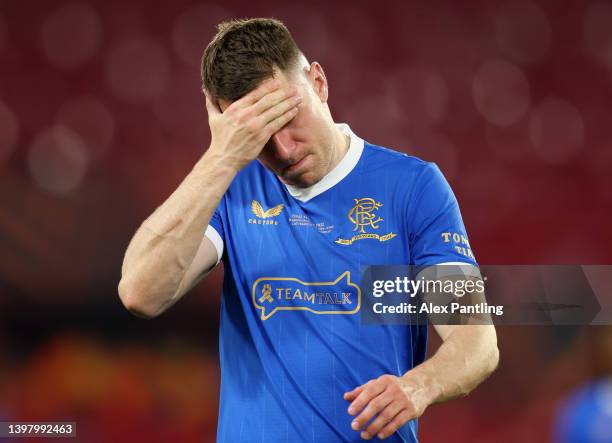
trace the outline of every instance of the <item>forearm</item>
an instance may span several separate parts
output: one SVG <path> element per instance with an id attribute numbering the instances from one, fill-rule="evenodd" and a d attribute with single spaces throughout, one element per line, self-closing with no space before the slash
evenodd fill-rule
<path id="1" fill-rule="evenodd" d="M 499 358 L 496 335 L 494 325 L 462 325 L 454 328 L 433 356 L 420 365 L 409 371 L 402 377 L 414 390 L 413 395 L 419 397 L 424 406 L 443 402 L 466 395 L 491 374 L 497 366 Z"/>
<path id="2" fill-rule="evenodd" d="M 223 195 L 236 174 L 235 169 L 230 167 L 210 149 L 198 162 L 171 196 L 144 221 L 134 236 L 125 254 L 119 291 L 122 300 L 127 308 L 140 315 L 149 317 L 157 315 L 174 302 L 180 293 L 179 289 L 186 271 L 193 259 L 201 242 L 204 231 Z"/>

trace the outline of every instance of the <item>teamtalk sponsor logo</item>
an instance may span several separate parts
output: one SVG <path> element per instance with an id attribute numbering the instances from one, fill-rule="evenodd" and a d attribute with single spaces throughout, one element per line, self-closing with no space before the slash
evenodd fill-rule
<path id="1" fill-rule="evenodd" d="M 291 277 L 262 277 L 256 280 L 252 287 L 252 298 L 255 308 L 261 311 L 261 320 L 267 320 L 279 311 L 306 311 L 316 314 L 324 315 L 343 314 L 348 315 L 357 313 L 361 305 L 361 288 L 351 281 L 350 271 L 346 271 L 333 281 L 315 282 L 305 282 L 299 279 Z"/>
<path id="2" fill-rule="evenodd" d="M 384 219 L 377 214 L 378 210 L 383 206 L 383 203 L 379 202 L 372 198 L 365 197 L 354 199 L 355 204 L 348 213 L 348 218 L 354 225 L 353 231 L 359 232 L 350 238 L 336 238 L 335 243 L 343 245 L 350 245 L 357 241 L 365 239 L 374 239 L 383 242 L 388 241 L 398 235 L 392 232 L 381 235 L 375 232 L 367 232 L 371 230 L 379 230 L 380 224 Z"/>
<path id="3" fill-rule="evenodd" d="M 446 244 L 451 244 L 453 248 L 458 254 L 474 259 L 474 256 L 470 247 L 470 245 L 466 235 L 453 232 L 443 232 L 441 235 L 442 241 Z"/>
<path id="4" fill-rule="evenodd" d="M 278 220 L 274 219 L 281 214 L 284 208 L 284 204 L 280 204 L 269 209 L 265 210 L 261 204 L 257 200 L 253 200 L 251 204 L 251 209 L 256 218 L 249 218 L 248 221 L 249 224 L 265 225 L 278 225 Z"/>

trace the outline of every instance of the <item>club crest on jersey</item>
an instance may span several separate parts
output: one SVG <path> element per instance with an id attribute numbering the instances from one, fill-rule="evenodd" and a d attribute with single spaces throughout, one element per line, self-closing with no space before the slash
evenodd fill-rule
<path id="1" fill-rule="evenodd" d="M 359 311 L 361 304 L 361 288 L 351 281 L 350 271 L 346 271 L 333 281 L 319 282 L 305 282 L 299 279 L 291 277 L 262 277 L 256 280 L 252 287 L 252 300 L 255 308 L 261 311 L 260 319 L 265 321 L 280 311 L 306 311 L 316 314 L 354 314 Z"/>
<path id="2" fill-rule="evenodd" d="M 280 215 L 284 208 L 284 204 L 280 204 L 269 209 L 265 210 L 261 204 L 257 200 L 253 200 L 251 204 L 251 210 L 255 217 L 256 218 L 249 218 L 248 221 L 249 224 L 267 225 L 278 225 L 278 220 L 273 219 Z"/>
<path id="3" fill-rule="evenodd" d="M 383 242 L 388 241 L 398 235 L 392 232 L 381 235 L 376 232 L 371 232 L 380 228 L 380 223 L 385 220 L 377 214 L 379 210 L 384 204 L 369 197 L 362 198 L 354 198 L 354 205 L 350 210 L 348 214 L 348 218 L 354 226 L 353 231 L 357 233 L 350 238 L 336 238 L 335 243 L 342 245 L 350 245 L 359 240 L 368 239 L 374 239 Z"/>

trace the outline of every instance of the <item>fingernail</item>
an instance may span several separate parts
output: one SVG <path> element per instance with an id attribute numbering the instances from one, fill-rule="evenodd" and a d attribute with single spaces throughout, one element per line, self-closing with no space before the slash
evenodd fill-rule
<path id="1" fill-rule="evenodd" d="M 380 439 L 384 439 L 385 438 L 385 434 L 382 432 L 378 434 L 378 438 Z"/>
<path id="2" fill-rule="evenodd" d="M 362 432 L 361 434 L 361 438 L 367 440 L 368 440 L 372 437 L 366 432 Z"/>
<path id="3" fill-rule="evenodd" d="M 359 424 L 357 420 L 353 420 L 355 421 L 352 421 L 351 426 L 353 430 L 358 430 L 359 428 Z"/>
<path id="4" fill-rule="evenodd" d="M 356 410 L 352 407 L 350 407 L 348 408 L 348 412 L 350 415 L 354 415 L 355 411 Z"/>

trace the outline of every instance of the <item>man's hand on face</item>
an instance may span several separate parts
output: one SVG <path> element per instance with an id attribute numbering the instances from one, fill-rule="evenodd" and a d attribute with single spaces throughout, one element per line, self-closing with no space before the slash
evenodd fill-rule
<path id="1" fill-rule="evenodd" d="M 351 402 L 348 410 L 349 414 L 358 416 L 352 421 L 352 430 L 361 431 L 361 438 L 368 440 L 376 436 L 381 439 L 385 439 L 394 433 L 407 422 L 422 415 L 428 404 L 423 395 L 423 387 L 418 386 L 404 378 L 387 374 L 372 380 L 344 394 L 344 399 Z"/>
<path id="2" fill-rule="evenodd" d="M 206 106 L 208 113 L 211 132 L 211 143 L 210 150 L 221 156 L 225 164 L 235 167 L 237 172 L 258 156 L 270 138 L 296 116 L 302 99 L 295 87 L 285 87 L 281 88 L 278 80 L 272 79 L 263 82 L 255 89 L 238 100 L 232 103 L 222 113 L 218 103 L 206 93 Z"/>

